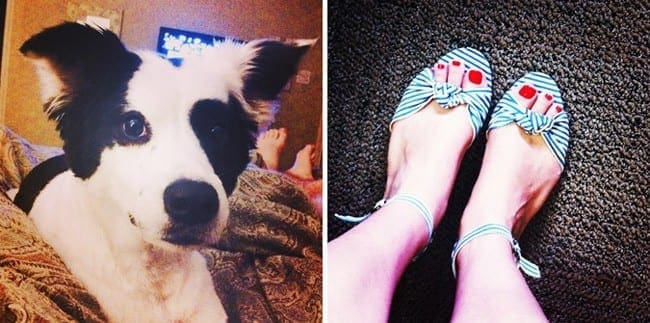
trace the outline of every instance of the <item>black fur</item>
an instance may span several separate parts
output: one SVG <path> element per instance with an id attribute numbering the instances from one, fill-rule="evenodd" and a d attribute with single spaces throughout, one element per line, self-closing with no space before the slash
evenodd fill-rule
<path id="1" fill-rule="evenodd" d="M 121 127 L 121 116 L 124 110 L 126 89 L 128 82 L 141 64 L 140 57 L 126 50 L 117 36 L 108 30 L 100 31 L 87 26 L 75 23 L 66 23 L 47 29 L 27 40 L 20 49 L 22 53 L 30 57 L 47 59 L 65 86 L 62 93 L 44 106 L 49 118 L 57 121 L 57 128 L 64 143 L 63 147 L 68 164 L 75 175 L 83 179 L 90 177 L 98 167 L 101 153 L 105 148 L 113 145 L 115 129 Z M 63 100 L 63 105 L 57 106 Z"/>
<path id="2" fill-rule="evenodd" d="M 258 125 L 247 115 L 238 99 L 231 95 L 227 103 L 216 100 L 201 100 L 195 103 L 190 113 L 190 122 L 194 132 L 200 141 L 201 146 L 209 159 L 214 171 L 219 177 L 227 193 L 231 194 L 234 189 L 239 174 L 243 171 L 249 160 L 249 150 L 254 148 L 254 135 Z"/>
<path id="3" fill-rule="evenodd" d="M 268 101 L 276 99 L 279 94 L 291 77 L 296 74 L 300 59 L 311 46 L 303 46 L 299 47 L 290 45 L 284 42 L 270 40 L 266 40 L 257 44 L 258 52 L 252 63 L 253 67 L 245 79 L 243 91 L 244 97 L 250 101 Z"/>
<path id="4" fill-rule="evenodd" d="M 38 196 L 44 187 L 56 176 L 68 170 L 68 166 L 63 155 L 59 155 L 51 158 L 43 162 L 30 171 L 30 172 L 21 183 L 19 191 L 14 199 L 15 204 L 26 213 L 29 213 L 37 196 Z"/>

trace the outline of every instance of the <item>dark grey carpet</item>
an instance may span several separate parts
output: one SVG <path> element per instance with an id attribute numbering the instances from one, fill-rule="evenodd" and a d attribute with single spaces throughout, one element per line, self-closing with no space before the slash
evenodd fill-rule
<path id="1" fill-rule="evenodd" d="M 542 71 L 554 77 L 562 90 L 571 119 L 572 140 L 566 168 L 559 184 L 541 211 L 529 226 L 522 239 L 524 254 L 542 267 L 543 279 L 529 281 L 529 285 L 549 318 L 558 322 L 571 321 L 650 322 L 649 285 L 649 226 L 650 222 L 648 148 L 650 142 L 649 117 L 649 6 L 646 1 L 608 3 L 593 1 L 539 1 L 525 2 L 505 0 L 472 3 L 451 1 L 412 2 L 330 1 L 328 16 L 328 123 L 328 212 L 329 239 L 333 239 L 351 228 L 332 217 L 331 213 L 364 214 L 383 195 L 389 121 L 404 88 L 414 75 L 450 49 L 466 46 L 477 48 L 488 55 L 495 75 L 493 104 L 515 80 L 529 71 Z M 395 322 L 448 321 L 452 312 L 455 283 L 451 275 L 449 253 L 456 238 L 459 218 L 479 170 L 486 138 L 481 135 L 466 156 L 451 198 L 449 209 L 428 251 L 407 270 L 394 297 L 390 320 Z"/>

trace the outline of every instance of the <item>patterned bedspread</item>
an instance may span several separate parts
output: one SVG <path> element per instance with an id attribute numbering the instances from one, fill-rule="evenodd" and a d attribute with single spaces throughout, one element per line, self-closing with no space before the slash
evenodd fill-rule
<path id="1" fill-rule="evenodd" d="M 322 237 L 320 217 L 302 190 L 289 179 L 278 173 L 252 168 L 246 170 L 240 178 L 238 187 L 230 198 L 231 214 L 224 238 L 213 247 L 202 250 L 213 278 L 214 285 L 232 322 L 318 322 L 322 320 Z M 96 301 L 70 273 L 55 253 L 40 237 L 32 221 L 5 196 L 0 192 L 0 316 L 3 321 L 80 321 L 93 322 L 106 320 Z M 31 168 L 52 153 L 32 145 L 8 129 L 0 132 L 0 188 L 4 190 L 17 186 Z"/>

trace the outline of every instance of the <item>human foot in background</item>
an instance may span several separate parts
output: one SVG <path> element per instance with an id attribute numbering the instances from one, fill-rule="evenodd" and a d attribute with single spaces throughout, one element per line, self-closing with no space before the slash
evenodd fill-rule
<path id="1" fill-rule="evenodd" d="M 315 180 L 313 176 L 313 162 L 315 146 L 312 144 L 308 144 L 296 154 L 294 165 L 289 169 L 285 173 L 295 180 L 300 187 L 302 187 L 312 203 L 320 214 L 322 210 L 322 179 Z"/>
<path id="2" fill-rule="evenodd" d="M 292 176 L 302 180 L 314 180 L 312 169 L 313 169 L 313 162 L 315 147 L 313 144 L 308 144 L 301 149 L 296 155 L 294 164 L 290 169 L 286 170 L 286 173 Z"/>
<path id="3" fill-rule="evenodd" d="M 257 149 L 262 158 L 267 169 L 276 170 L 278 169 L 280 156 L 284 148 L 287 137 L 287 132 L 286 128 L 282 128 L 278 129 L 270 129 L 259 136 L 257 140 Z"/>

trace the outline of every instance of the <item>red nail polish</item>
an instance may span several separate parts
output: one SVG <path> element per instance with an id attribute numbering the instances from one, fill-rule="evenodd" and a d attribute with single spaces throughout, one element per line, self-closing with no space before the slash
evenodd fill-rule
<path id="1" fill-rule="evenodd" d="M 468 76 L 469 81 L 475 84 L 481 84 L 483 77 L 482 73 L 479 71 L 474 70 L 470 70 Z"/>
<path id="2" fill-rule="evenodd" d="M 461 62 L 456 60 L 454 60 L 453 62 L 452 60 L 452 65 L 456 66 L 460 66 L 461 64 Z"/>
<path id="3" fill-rule="evenodd" d="M 528 85 L 524 85 L 520 90 L 518 94 L 527 99 L 529 99 L 533 98 L 536 93 L 536 89 Z"/>
<path id="4" fill-rule="evenodd" d="M 556 107 L 556 112 L 560 113 L 561 112 L 563 111 L 562 107 L 558 105 Z"/>
<path id="5" fill-rule="evenodd" d="M 552 95 L 547 93 L 545 96 L 545 98 L 548 100 L 546 101 L 551 101 L 553 100 L 553 96 Z"/>
<path id="6" fill-rule="evenodd" d="M 439 64 L 438 64 L 437 68 L 440 69 L 444 69 L 445 68 L 445 64 L 441 63 Z"/>

